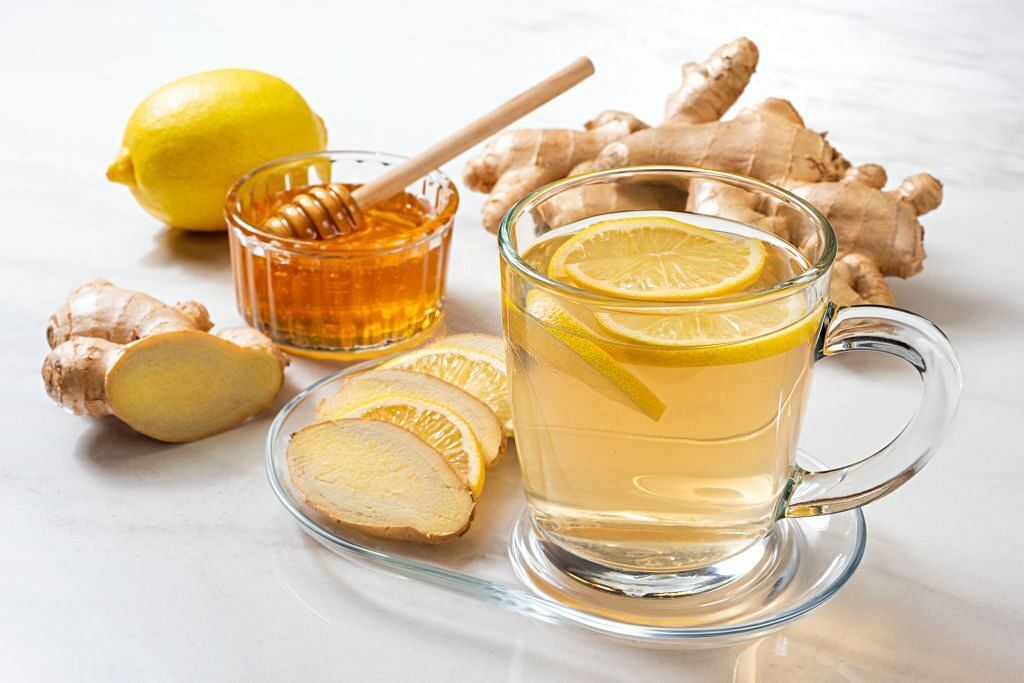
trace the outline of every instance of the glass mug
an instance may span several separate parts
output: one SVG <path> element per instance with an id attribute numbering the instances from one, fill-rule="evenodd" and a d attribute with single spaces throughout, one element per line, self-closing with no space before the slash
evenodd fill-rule
<path id="1" fill-rule="evenodd" d="M 654 166 L 602 171 L 559 181 L 525 196 L 504 217 L 499 233 L 502 268 L 503 314 L 518 455 L 529 513 L 549 563 L 594 587 L 629 595 L 652 596 L 696 593 L 724 584 L 748 572 L 766 554 L 774 525 L 783 518 L 830 514 L 861 506 L 896 489 L 923 466 L 941 440 L 955 412 L 961 385 L 959 365 L 948 340 L 934 324 L 912 313 L 885 306 L 836 307 L 828 301 L 829 281 L 838 246 L 829 222 L 806 201 L 778 187 L 739 175 L 686 167 Z M 746 291 L 691 301 L 639 300 L 583 289 L 547 276 L 546 267 L 557 247 L 589 223 L 639 214 L 672 217 L 701 227 L 759 237 L 768 246 L 767 276 Z M 918 369 L 924 386 L 920 409 L 900 435 L 881 450 L 847 467 L 809 472 L 796 464 L 797 443 L 814 362 L 828 356 L 858 350 L 880 351 L 901 357 Z M 699 321 L 708 329 L 737 320 L 779 320 L 785 323 L 726 341 L 696 344 L 648 337 L 635 331 L 656 330 L 666 321 Z M 762 233 L 743 223 L 770 227 Z"/>

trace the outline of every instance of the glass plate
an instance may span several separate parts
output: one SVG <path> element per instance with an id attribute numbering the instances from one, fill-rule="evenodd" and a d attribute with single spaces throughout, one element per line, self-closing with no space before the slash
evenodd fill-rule
<path id="1" fill-rule="evenodd" d="M 473 525 L 464 536 L 443 545 L 426 545 L 376 538 L 339 526 L 309 507 L 289 479 L 285 454 L 290 434 L 315 421 L 315 409 L 320 400 L 334 394 L 345 375 L 369 369 L 386 358 L 348 367 L 311 385 L 283 407 L 271 426 L 266 445 L 266 462 L 270 483 L 279 500 L 308 534 L 334 553 L 375 570 L 426 583 L 550 623 L 579 626 L 609 636 L 644 644 L 693 648 L 725 645 L 757 638 L 777 630 L 827 601 L 849 580 L 862 558 L 866 541 L 866 526 L 860 510 L 778 523 L 770 538 L 772 558 L 751 574 L 724 588 L 677 598 L 645 599 L 611 595 L 569 582 L 557 590 L 523 570 L 522 562 L 510 562 L 510 552 L 519 561 L 531 539 L 519 479 L 515 450 L 511 443 L 505 458 L 487 473 L 486 487 L 476 509 Z M 809 469 L 822 469 L 820 464 L 801 452 L 799 461 Z"/>

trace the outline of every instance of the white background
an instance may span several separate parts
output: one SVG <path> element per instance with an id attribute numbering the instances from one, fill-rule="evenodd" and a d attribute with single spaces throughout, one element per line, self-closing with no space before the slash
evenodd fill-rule
<path id="1" fill-rule="evenodd" d="M 1009 680 L 1024 672 L 1022 453 L 1022 244 L 1024 9 L 1019 2 L 936 3 L 608 2 L 276 2 L 52 3 L 0 1 L 0 193 L 4 386 L 0 403 L 0 668 L 3 679 L 164 680 L 775 680 Z M 263 475 L 261 445 L 271 413 L 229 434 L 174 448 L 139 437 L 115 422 L 71 418 L 49 403 L 39 378 L 46 318 L 75 282 L 98 275 L 171 301 L 193 297 L 208 304 L 218 324 L 237 324 L 224 237 L 174 234 L 147 217 L 125 190 L 102 177 L 133 107 L 158 85 L 195 71 L 232 65 L 267 70 L 295 84 L 329 125 L 331 147 L 411 153 L 582 52 L 595 59 L 598 76 L 529 118 L 529 125 L 576 126 L 605 108 L 625 109 L 654 122 L 685 61 L 703 59 L 716 45 L 745 34 L 761 47 L 760 67 L 742 103 L 785 96 L 854 163 L 882 162 L 893 181 L 925 169 L 945 181 L 945 204 L 926 218 L 928 259 L 922 275 L 894 284 L 899 304 L 931 318 L 947 331 L 960 353 L 967 382 L 960 414 L 940 454 L 912 484 L 868 509 L 869 543 L 861 570 L 835 600 L 780 634 L 749 646 L 692 654 L 634 649 L 584 633 L 549 626 L 414 584 L 372 575 L 331 556 L 306 538 L 273 498 Z M 834 463 L 850 460 L 890 439 L 913 410 L 917 383 L 910 370 L 875 359 L 834 359 L 818 370 L 804 445 Z M 479 227 L 480 195 L 465 193 L 457 224 L 450 281 L 450 329 L 498 332 L 498 289 L 495 241 Z M 295 362 L 281 401 L 333 367 Z M 462 159 L 445 168 L 459 179 Z"/>

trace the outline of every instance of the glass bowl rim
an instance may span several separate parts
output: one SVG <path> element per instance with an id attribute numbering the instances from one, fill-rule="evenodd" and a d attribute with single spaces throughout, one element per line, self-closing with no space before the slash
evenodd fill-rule
<path id="1" fill-rule="evenodd" d="M 502 217 L 498 232 L 499 251 L 502 259 L 524 277 L 548 289 L 579 299 L 606 305 L 643 309 L 650 308 L 678 308 L 748 302 L 761 302 L 768 298 L 781 297 L 796 288 L 814 283 L 830 272 L 837 255 L 838 247 L 835 232 L 827 218 L 806 200 L 791 192 L 773 184 L 745 175 L 692 166 L 674 165 L 637 165 L 597 171 L 572 176 L 549 183 L 527 194 L 514 204 Z M 816 261 L 799 274 L 781 283 L 755 291 L 693 300 L 648 299 L 640 300 L 603 294 L 584 289 L 553 279 L 527 264 L 511 241 L 511 228 L 521 215 L 541 202 L 554 196 L 567 187 L 585 184 L 601 179 L 638 174 L 666 174 L 679 173 L 753 187 L 795 207 L 817 224 L 824 237 L 824 245 Z"/>
<path id="2" fill-rule="evenodd" d="M 336 160 L 365 161 L 375 161 L 384 166 L 407 160 L 403 155 L 375 151 L 346 149 L 342 150 L 324 150 L 300 153 L 277 158 L 257 166 L 240 177 L 233 183 L 225 197 L 225 218 L 229 229 L 237 229 L 247 236 L 255 238 L 267 244 L 275 244 L 293 251 L 326 257 L 341 258 L 388 255 L 414 248 L 430 241 L 453 227 L 455 214 L 460 203 L 460 197 L 457 187 L 452 179 L 439 169 L 434 169 L 421 178 L 432 178 L 451 193 L 449 201 L 437 214 L 429 219 L 428 223 L 437 223 L 436 227 L 425 235 L 411 242 L 377 249 L 373 248 L 346 250 L 331 249 L 326 241 L 285 238 L 265 232 L 244 219 L 237 210 L 238 195 L 242 187 L 260 173 L 285 164 L 311 158 L 322 157 L 332 162 Z"/>

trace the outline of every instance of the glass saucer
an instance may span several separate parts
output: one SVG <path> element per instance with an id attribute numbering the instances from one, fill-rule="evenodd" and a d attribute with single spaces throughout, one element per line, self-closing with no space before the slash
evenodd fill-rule
<path id="1" fill-rule="evenodd" d="M 866 526 L 860 510 L 780 522 L 766 540 L 761 559 L 740 578 L 716 589 L 679 597 L 648 599 L 613 594 L 587 586 L 544 563 L 544 552 L 525 511 L 514 447 L 487 475 L 486 488 L 478 504 L 472 528 L 462 537 L 444 545 L 423 545 L 376 538 L 339 526 L 313 510 L 291 484 L 284 452 L 291 434 L 316 420 L 315 409 L 320 400 L 334 394 L 345 375 L 368 369 L 385 359 L 355 365 L 316 382 L 285 405 L 272 424 L 266 444 L 266 462 L 270 484 L 281 502 L 306 532 L 332 552 L 375 570 L 416 580 L 551 623 L 579 626 L 606 635 L 648 645 L 689 648 L 717 647 L 765 636 L 825 603 L 850 579 L 862 558 L 866 541 Z M 810 469 L 821 469 L 821 464 L 801 452 L 799 463 Z"/>

